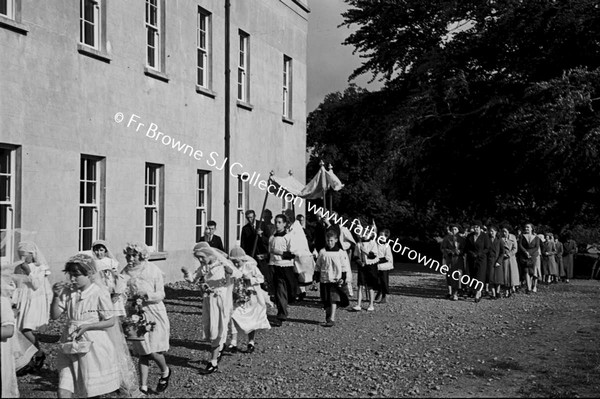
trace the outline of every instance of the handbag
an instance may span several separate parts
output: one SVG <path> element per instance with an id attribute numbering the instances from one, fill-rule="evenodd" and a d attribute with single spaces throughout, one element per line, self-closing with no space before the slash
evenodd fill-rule
<path id="1" fill-rule="evenodd" d="M 65 354 L 69 355 L 73 355 L 84 354 L 89 352 L 93 342 L 91 341 L 81 340 L 77 341 L 74 337 L 72 341 L 63 343 L 60 346 L 60 350 Z"/>

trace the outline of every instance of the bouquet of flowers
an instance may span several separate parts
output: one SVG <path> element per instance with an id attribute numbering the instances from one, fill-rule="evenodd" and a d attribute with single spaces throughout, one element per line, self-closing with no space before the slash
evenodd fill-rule
<path id="1" fill-rule="evenodd" d="M 128 306 L 128 316 L 122 320 L 122 324 L 123 330 L 128 340 L 144 340 L 144 336 L 146 333 L 154 330 L 156 323 L 147 320 L 143 311 L 143 307 L 146 296 L 135 296 L 130 299 Z"/>
<path id="2" fill-rule="evenodd" d="M 236 279 L 233 291 L 233 295 L 234 303 L 238 305 L 241 305 L 249 301 L 252 294 L 256 295 L 258 293 L 254 289 L 247 287 L 247 286 L 243 279 Z"/>

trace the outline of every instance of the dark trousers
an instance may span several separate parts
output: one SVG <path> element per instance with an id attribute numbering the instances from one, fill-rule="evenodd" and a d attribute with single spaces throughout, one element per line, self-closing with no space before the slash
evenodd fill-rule
<path id="1" fill-rule="evenodd" d="M 278 310 L 277 318 L 284 320 L 288 318 L 288 303 L 294 302 L 298 289 L 298 285 L 294 270 L 294 267 L 284 267 L 274 266 L 274 274 L 276 285 L 276 302 Z"/>
<path id="2" fill-rule="evenodd" d="M 274 269 L 273 271 L 274 266 L 269 264 L 267 259 L 257 259 L 257 265 L 264 278 L 264 283 L 261 284 L 261 288 L 265 291 L 270 295 L 275 295 Z"/>
<path id="3" fill-rule="evenodd" d="M 382 295 L 382 297 L 385 297 L 388 293 L 389 295 L 389 270 L 380 270 L 379 272 L 378 270 L 379 284 L 379 291 Z"/>

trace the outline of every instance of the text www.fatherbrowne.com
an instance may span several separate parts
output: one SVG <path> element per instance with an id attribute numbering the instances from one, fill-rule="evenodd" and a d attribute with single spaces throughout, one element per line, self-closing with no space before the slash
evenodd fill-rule
<path id="1" fill-rule="evenodd" d="M 421 254 L 417 251 L 401 245 L 396 237 L 396 240 L 389 239 L 386 244 L 385 237 L 381 236 L 376 240 L 380 244 L 391 245 L 392 251 L 407 256 L 409 260 L 417 262 L 459 282 L 463 285 L 479 290 L 485 286 L 482 282 L 467 275 L 462 275 L 458 270 L 450 272 L 450 268 L 446 265 L 441 265 L 438 261 Z M 135 129 L 136 132 L 142 131 L 146 137 L 162 144 L 200 161 L 204 158 L 203 152 L 158 130 L 158 125 L 152 122 L 146 127 L 145 123 L 140 122 L 140 116 L 132 113 L 127 122 L 126 127 Z M 238 162 L 229 163 L 229 173 L 235 177 L 239 175 L 243 181 L 253 182 L 255 186 L 289 202 L 293 202 L 296 207 L 302 207 L 303 199 L 276 187 L 268 181 L 260 180 L 260 174 L 243 172 L 243 165 Z M 375 234 L 371 228 L 361 226 L 359 219 L 353 219 L 348 228 L 348 220 L 313 204 L 308 202 L 308 211 L 316 215 L 330 220 L 339 225 L 347 228 L 360 236 Z M 212 167 L 221 172 L 227 163 L 228 159 L 218 160 L 219 156 L 218 152 L 212 151 L 205 160 L 208 166 Z M 121 112 L 117 112 L 114 116 L 115 122 L 120 123 L 125 120 L 125 115 Z"/>

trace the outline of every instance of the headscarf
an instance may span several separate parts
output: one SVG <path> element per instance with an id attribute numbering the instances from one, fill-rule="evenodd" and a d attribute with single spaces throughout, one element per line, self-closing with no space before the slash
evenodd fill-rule
<path id="1" fill-rule="evenodd" d="M 102 245 L 105 249 L 106 253 L 106 257 L 117 260 L 116 259 L 115 256 L 114 257 L 112 253 L 109 249 L 107 241 L 103 240 L 97 240 L 93 242 L 91 247 L 93 253 L 93 248 L 98 245 Z M 95 258 L 95 253 L 94 256 Z"/>
<path id="2" fill-rule="evenodd" d="M 256 262 L 253 258 L 246 254 L 244 250 L 241 247 L 237 246 L 230 251 L 229 259 L 232 261 L 236 260 L 241 262 L 242 263 L 251 263 L 256 264 Z"/>
<path id="3" fill-rule="evenodd" d="M 39 249 L 37 245 L 32 241 L 21 241 L 18 245 L 18 250 L 24 252 L 32 253 L 34 262 L 37 266 L 43 265 L 47 265 L 46 259 L 43 254 Z"/>

